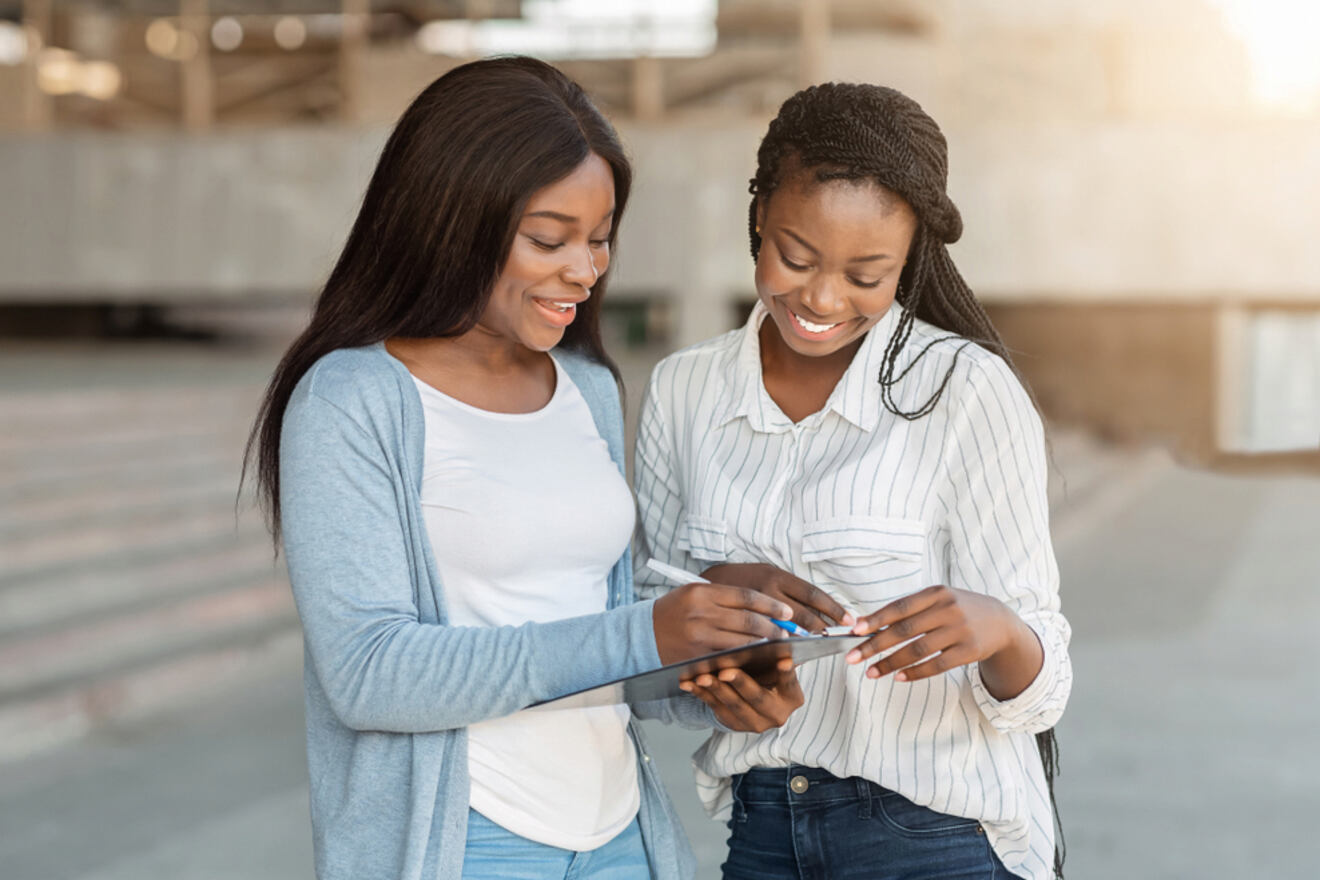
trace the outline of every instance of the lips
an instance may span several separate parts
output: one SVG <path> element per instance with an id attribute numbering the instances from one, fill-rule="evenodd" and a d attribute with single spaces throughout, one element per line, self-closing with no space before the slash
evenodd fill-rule
<path id="1" fill-rule="evenodd" d="M 799 337 L 812 341 L 823 341 L 831 339 L 841 334 L 849 323 L 845 321 L 830 323 L 819 323 L 807 320 L 790 309 L 784 307 L 791 319 L 790 324 Z"/>
<path id="2" fill-rule="evenodd" d="M 543 299 L 538 297 L 532 297 L 533 301 L 543 316 L 556 326 L 565 327 L 572 323 L 576 315 L 577 301 Z"/>

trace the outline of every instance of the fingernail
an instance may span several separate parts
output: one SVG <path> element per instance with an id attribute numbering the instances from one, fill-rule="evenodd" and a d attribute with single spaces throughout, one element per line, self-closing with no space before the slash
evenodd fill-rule
<path id="1" fill-rule="evenodd" d="M 907 681 L 908 677 L 906 673 L 902 671 L 895 674 L 896 680 L 901 681 Z"/>
<path id="2" fill-rule="evenodd" d="M 845 625 L 853 625 L 857 622 L 855 617 L 850 613 L 845 613 L 845 614 L 841 622 Z"/>
<path id="3" fill-rule="evenodd" d="M 845 660 L 848 663 L 857 663 L 861 658 L 861 654 L 859 650 L 854 649 L 847 654 Z"/>
<path id="4" fill-rule="evenodd" d="M 793 609 L 786 605 L 781 605 L 781 609 L 780 618 L 784 620 L 791 620 L 793 615 Z"/>
<path id="5" fill-rule="evenodd" d="M 691 682 L 687 681 L 682 681 L 679 685 L 680 689 L 686 692 L 691 692 L 695 689 Z"/>
<path id="6" fill-rule="evenodd" d="M 729 669 L 721 670 L 718 676 L 721 681 L 730 682 L 737 676 L 737 670 L 731 668 Z"/>
<path id="7" fill-rule="evenodd" d="M 872 666 L 866 670 L 866 677 L 873 679 L 877 679 L 880 677 L 880 673 L 876 667 Z"/>

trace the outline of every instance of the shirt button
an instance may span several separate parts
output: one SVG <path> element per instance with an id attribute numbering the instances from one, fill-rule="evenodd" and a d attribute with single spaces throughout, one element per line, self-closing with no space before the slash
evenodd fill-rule
<path id="1" fill-rule="evenodd" d="M 790 788 L 794 793 L 799 794 L 805 793 L 808 789 L 810 784 L 807 778 L 801 775 L 796 775 L 790 781 Z"/>

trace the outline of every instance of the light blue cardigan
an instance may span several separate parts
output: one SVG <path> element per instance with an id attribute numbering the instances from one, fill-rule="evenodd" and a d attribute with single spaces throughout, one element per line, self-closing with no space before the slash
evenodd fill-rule
<path id="1" fill-rule="evenodd" d="M 652 602 L 634 603 L 630 554 L 626 551 L 609 574 L 609 611 L 560 621 L 493 628 L 447 626 L 443 594 L 419 505 L 425 429 L 420 397 L 407 368 L 380 345 L 334 351 L 317 362 L 297 385 L 283 417 L 280 456 L 280 496 L 284 551 L 304 634 L 307 744 L 316 871 L 320 880 L 431 880 L 460 876 L 465 846 L 469 791 L 466 724 L 510 714 L 534 702 L 659 666 L 652 624 Z M 639 819 L 654 879 L 685 880 L 694 874 L 695 860 L 634 721 L 628 726 L 637 746 L 642 797 Z M 555 351 L 554 356 L 581 391 L 615 462 L 624 469 L 623 427 L 617 387 L 609 370 L 574 353 Z M 709 709 L 691 697 L 634 709 L 634 714 L 701 728 L 715 725 Z"/>

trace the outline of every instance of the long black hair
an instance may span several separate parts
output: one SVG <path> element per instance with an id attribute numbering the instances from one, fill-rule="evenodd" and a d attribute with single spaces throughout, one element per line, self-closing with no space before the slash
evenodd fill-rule
<path id="1" fill-rule="evenodd" d="M 894 403 L 893 388 L 912 367 L 895 374 L 898 359 L 918 318 L 994 352 L 1017 372 L 1007 349 L 985 311 L 953 263 L 946 246 L 960 239 L 963 227 L 960 213 L 947 194 L 947 143 L 936 122 L 913 100 L 894 89 L 870 84 L 828 83 L 803 89 L 784 102 L 759 146 L 756 175 L 750 182 L 749 232 L 752 258 L 759 256 L 758 210 L 788 173 L 812 173 L 817 181 L 854 180 L 875 182 L 905 199 L 919 220 L 896 296 L 904 311 L 885 351 L 879 382 L 884 405 L 891 413 L 910 420 L 920 419 L 934 410 L 954 371 L 952 364 L 929 400 L 912 410 L 902 410 Z M 1053 784 L 1058 771 L 1058 746 L 1053 729 L 1036 735 L 1059 835 L 1054 854 L 1055 876 L 1062 878 L 1066 852 Z"/>
<path id="2" fill-rule="evenodd" d="M 526 203 L 535 192 L 565 177 L 593 153 L 605 160 L 613 174 L 615 209 L 608 242 L 612 249 L 630 189 L 632 169 L 614 129 L 575 82 L 549 64 L 527 57 L 501 57 L 472 62 L 450 70 L 425 89 L 405 111 L 385 144 L 342 252 L 316 302 L 309 326 L 292 344 L 273 373 L 247 444 L 242 476 L 255 458 L 259 495 L 277 549 L 280 537 L 279 452 L 283 414 L 297 382 L 318 359 L 333 350 L 377 343 L 391 337 L 455 337 L 472 329 L 487 306 L 493 285 L 508 257 Z M 598 326 L 609 271 L 598 280 L 560 342 L 619 372 L 604 350 Z"/>

